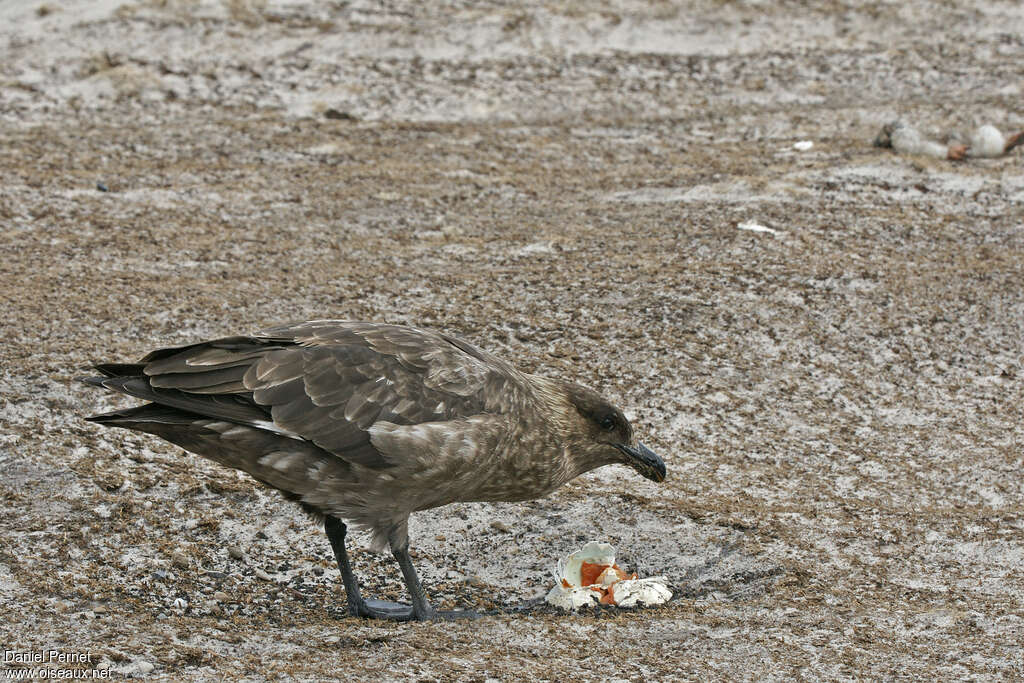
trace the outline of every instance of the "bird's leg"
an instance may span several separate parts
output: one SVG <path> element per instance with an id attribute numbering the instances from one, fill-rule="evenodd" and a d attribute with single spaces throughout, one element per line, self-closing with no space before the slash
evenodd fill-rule
<path id="1" fill-rule="evenodd" d="M 407 621 L 414 618 L 414 610 L 407 605 L 377 600 L 364 600 L 361 596 L 358 581 L 351 568 L 345 545 L 346 525 L 339 519 L 328 514 L 325 518 L 325 531 L 330 542 L 342 576 L 350 615 L 358 617 Z"/>
<path id="2" fill-rule="evenodd" d="M 471 610 L 434 610 L 429 603 L 411 560 L 408 549 L 408 540 L 400 544 L 392 540 L 390 546 L 393 554 L 401 569 L 412 603 L 412 618 L 419 621 L 434 620 L 479 619 L 479 614 Z"/>
<path id="3" fill-rule="evenodd" d="M 412 606 L 386 601 L 371 599 L 364 600 L 361 596 L 358 581 L 351 567 L 345 545 L 346 525 L 339 519 L 328 514 L 325 519 L 325 531 L 330 542 L 344 582 L 349 612 L 352 616 L 399 621 L 466 618 L 474 618 L 479 615 L 469 610 L 451 611 L 435 611 L 429 604 L 411 561 L 408 551 L 407 541 L 402 545 L 391 543 L 392 552 L 401 569 L 412 600 Z"/>
<path id="4" fill-rule="evenodd" d="M 412 603 L 412 612 L 415 619 L 421 621 L 433 619 L 435 614 L 427 599 L 408 552 L 408 541 L 401 545 L 391 543 L 391 550 L 401 569 Z"/>
<path id="5" fill-rule="evenodd" d="M 331 544 L 344 583 L 349 612 L 353 616 L 367 616 L 365 603 L 361 597 L 358 582 L 350 566 L 345 545 L 346 525 L 339 519 L 328 514 L 325 518 L 325 531 Z"/>

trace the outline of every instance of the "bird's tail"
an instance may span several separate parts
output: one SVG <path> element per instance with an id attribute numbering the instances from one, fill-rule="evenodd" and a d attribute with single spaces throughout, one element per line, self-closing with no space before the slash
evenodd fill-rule
<path id="1" fill-rule="evenodd" d="M 95 369 L 103 376 L 86 376 L 75 378 L 83 383 L 139 398 L 188 415 L 193 419 L 204 417 L 251 425 L 264 423 L 270 419 L 269 410 L 256 404 L 242 394 L 197 394 L 175 389 L 154 387 L 144 371 L 145 364 L 129 364 L 109 363 L 96 365 Z M 113 413 L 86 418 L 91 421 L 118 426 L 125 426 L 120 410 Z M 155 419 L 159 415 L 165 417 L 176 413 L 150 411 L 147 415 Z"/>
<path id="2" fill-rule="evenodd" d="M 180 410 L 153 403 L 109 412 L 84 418 L 88 421 L 100 424 L 156 433 L 153 428 L 146 428 L 147 425 L 161 424 L 166 425 L 187 425 L 196 422 L 197 416 Z"/>

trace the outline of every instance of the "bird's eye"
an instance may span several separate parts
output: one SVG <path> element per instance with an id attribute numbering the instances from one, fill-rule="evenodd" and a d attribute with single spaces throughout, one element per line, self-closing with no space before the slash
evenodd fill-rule
<path id="1" fill-rule="evenodd" d="M 616 423 L 614 418 L 610 416 L 606 416 L 601 420 L 600 424 L 601 428 L 607 431 L 611 431 L 616 428 Z"/>

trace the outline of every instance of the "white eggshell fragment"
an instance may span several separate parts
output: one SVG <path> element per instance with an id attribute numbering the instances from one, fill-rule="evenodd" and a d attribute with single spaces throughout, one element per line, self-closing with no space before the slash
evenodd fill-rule
<path id="1" fill-rule="evenodd" d="M 568 610 L 575 610 L 584 606 L 591 606 L 598 603 L 600 595 L 596 592 L 588 588 L 576 586 L 567 588 L 559 583 L 550 590 L 545 599 L 550 604 Z"/>
<path id="2" fill-rule="evenodd" d="M 671 599 L 672 594 L 664 577 L 649 577 L 641 579 L 627 579 L 616 582 L 611 589 L 615 603 L 618 607 L 634 607 L 640 604 L 648 606 L 662 604 Z"/>

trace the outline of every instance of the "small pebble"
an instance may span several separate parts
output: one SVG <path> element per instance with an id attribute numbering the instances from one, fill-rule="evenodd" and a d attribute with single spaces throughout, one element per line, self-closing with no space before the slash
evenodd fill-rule
<path id="1" fill-rule="evenodd" d="M 510 528 L 504 523 L 498 520 L 495 520 L 490 523 L 491 528 L 501 532 L 508 533 L 510 532 Z"/>
<path id="2" fill-rule="evenodd" d="M 109 192 L 109 189 L 107 185 L 101 182 L 98 182 L 96 186 L 97 190 L 103 192 Z"/>
<path id="3" fill-rule="evenodd" d="M 262 580 L 268 581 L 272 581 L 273 577 L 269 574 L 261 569 L 257 568 L 254 572 L 255 576 Z"/>
<path id="4" fill-rule="evenodd" d="M 213 594 L 214 599 L 219 602 L 230 602 L 230 596 L 222 591 L 218 591 Z"/>
<path id="5" fill-rule="evenodd" d="M 185 610 L 188 606 L 188 602 L 184 599 L 179 597 L 174 600 L 172 604 L 172 608 L 176 610 Z"/>
<path id="6" fill-rule="evenodd" d="M 183 553 L 179 551 L 174 551 L 171 556 L 171 561 L 173 566 L 180 568 L 188 568 L 189 564 L 187 556 Z"/>
<path id="7" fill-rule="evenodd" d="M 231 559 L 239 560 L 243 558 L 243 553 L 238 546 L 228 546 L 227 550 L 228 554 Z"/>

